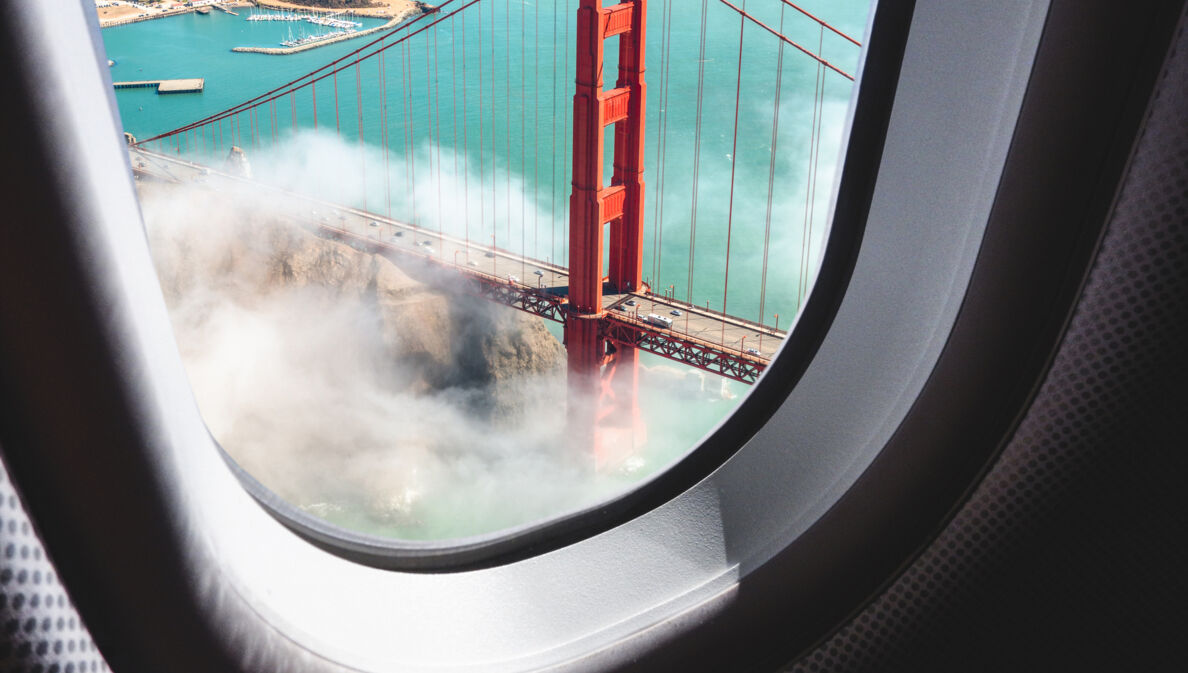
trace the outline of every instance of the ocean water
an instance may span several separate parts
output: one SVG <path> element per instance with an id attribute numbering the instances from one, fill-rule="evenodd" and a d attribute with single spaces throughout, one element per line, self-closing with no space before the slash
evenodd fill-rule
<path id="1" fill-rule="evenodd" d="M 219 164 L 232 143 L 244 148 L 256 172 L 328 200 L 347 203 L 548 261 L 566 264 L 576 2 L 501 2 L 485 0 L 450 16 L 464 2 L 446 4 L 438 25 L 401 42 L 407 28 L 384 40 L 391 48 L 297 92 L 236 116 L 163 141 L 162 149 Z M 648 11 L 647 110 L 644 274 L 656 290 L 668 289 L 678 298 L 786 329 L 808 292 L 826 233 L 832 187 L 852 84 L 718 1 L 650 1 Z M 276 46 L 297 24 L 246 21 L 242 16 L 189 14 L 103 30 L 113 80 L 204 77 L 203 94 L 161 96 L 149 89 L 118 90 L 116 96 L 124 128 L 142 140 L 219 112 L 306 74 L 371 42 L 377 34 L 288 56 L 232 53 L 234 46 Z M 695 396 L 644 395 L 639 402 L 649 422 L 649 440 L 639 468 L 626 478 L 617 474 L 599 496 L 638 481 L 678 459 L 737 405 L 750 387 L 704 374 Z M 443 495 L 437 507 L 427 506 L 420 527 L 377 521 L 346 507 L 322 515 L 352 528 L 404 538 L 440 538 L 479 533 L 544 516 L 546 511 L 511 512 L 497 506 L 492 516 L 457 517 L 458 497 Z M 856 74 L 860 49 L 774 0 L 734 3 L 846 73 Z M 798 4 L 861 42 L 868 12 L 867 0 L 807 0 Z M 608 40 L 604 88 L 614 87 L 616 39 Z M 682 368 L 657 356 L 641 354 L 645 368 Z M 609 182 L 613 133 L 608 129 L 606 169 Z M 293 165 L 316 169 L 292 176 Z M 366 28 L 383 23 L 363 18 Z"/>
<path id="2" fill-rule="evenodd" d="M 822 107 L 813 106 L 819 72 L 816 62 L 785 44 L 774 170 L 771 161 L 779 39 L 748 21 L 742 36 L 742 77 L 739 85 L 740 16 L 718 0 L 706 2 L 704 55 L 701 48 L 702 15 L 697 3 L 651 1 L 649 8 L 645 271 L 654 288 L 672 287 L 676 297 L 732 313 L 772 324 L 777 312 L 786 326 L 801 302 L 824 235 L 833 171 L 852 84 L 832 71 L 824 75 Z M 359 175 L 368 175 L 369 207 L 487 242 L 543 259 L 566 262 L 575 13 L 559 2 L 495 2 L 487 0 L 383 53 L 385 119 L 380 118 L 380 58 L 373 58 L 263 109 L 253 122 L 261 128 L 256 139 L 242 136 L 250 114 L 206 130 L 203 146 L 225 148 L 233 137 L 248 150 L 290 137 L 296 129 L 313 129 L 315 96 L 320 130 L 331 130 L 338 93 L 337 135 L 373 148 L 360 163 Z M 159 96 L 149 89 L 120 90 L 117 95 L 124 128 L 142 139 L 235 105 L 357 49 L 373 36 L 286 56 L 232 53 L 233 46 L 275 46 L 293 24 L 257 22 L 213 11 L 208 17 L 192 14 L 107 29 L 103 33 L 115 80 L 204 76 L 207 90 L 200 95 Z M 860 50 L 776 1 L 751 2 L 747 10 L 775 29 L 783 23 L 785 35 L 852 75 Z M 868 10 L 864 1 L 819 1 L 799 4 L 860 41 Z M 382 180 L 381 121 L 386 121 L 390 180 Z M 764 240 L 769 241 L 765 304 L 759 311 Z M 615 39 L 608 41 L 605 88 L 613 86 Z M 411 146 L 417 150 L 410 171 L 391 167 Z M 699 78 L 702 84 L 699 149 L 696 119 Z M 730 273 L 727 283 L 725 251 L 730 228 Z M 821 133 L 814 147 L 812 127 L 819 113 Z M 810 187 L 811 156 L 816 152 L 816 172 Z M 193 133 L 185 142 L 197 149 L 200 141 Z M 739 137 L 734 137 L 736 90 Z M 770 219 L 767 211 L 769 183 L 773 193 Z M 473 178 L 460 196 L 462 177 Z M 697 209 L 694 221 L 694 167 Z"/>

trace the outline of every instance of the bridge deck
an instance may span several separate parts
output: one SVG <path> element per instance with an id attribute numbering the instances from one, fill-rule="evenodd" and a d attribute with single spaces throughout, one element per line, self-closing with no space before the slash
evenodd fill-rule
<path id="1" fill-rule="evenodd" d="M 389 256 L 420 259 L 451 271 L 464 282 L 466 291 L 563 323 L 568 291 L 567 269 L 549 262 L 524 258 L 510 252 L 417 227 L 398 220 L 285 192 L 288 202 L 302 204 L 295 217 L 304 227 Z M 608 338 L 743 381 L 753 381 L 783 343 L 785 332 L 645 291 L 621 294 L 603 294 L 603 308 Z M 195 180 L 244 182 L 245 180 L 192 163 L 134 148 L 129 152 L 136 173 L 175 182 Z M 646 320 L 651 313 L 673 320 L 670 327 L 651 324 Z M 264 188 L 264 184 L 248 181 L 255 187 Z"/>

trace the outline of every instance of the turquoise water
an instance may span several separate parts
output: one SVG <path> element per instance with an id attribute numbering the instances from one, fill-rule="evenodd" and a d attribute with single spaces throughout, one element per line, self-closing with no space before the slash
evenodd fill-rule
<path id="1" fill-rule="evenodd" d="M 547 0 L 504 3 L 485 0 L 376 57 L 243 115 L 170 139 L 164 148 L 218 165 L 232 143 L 244 147 L 257 175 L 335 202 L 348 203 L 549 261 L 566 264 L 575 21 L 573 4 Z M 789 46 L 784 47 L 775 160 L 771 152 L 780 40 L 750 22 L 742 33 L 742 76 L 739 82 L 740 15 L 716 0 L 701 3 L 651 1 L 649 15 L 644 274 L 658 291 L 669 287 L 678 298 L 786 328 L 804 298 L 825 232 L 834 169 L 852 84 L 834 72 L 824 75 L 821 106 L 813 104 L 821 72 L 816 62 Z M 259 23 L 216 12 L 149 21 L 102 31 L 115 80 L 205 77 L 203 94 L 160 96 L 147 89 L 119 90 L 116 95 L 124 129 L 143 139 L 219 112 L 305 74 L 368 43 L 376 35 L 285 56 L 231 53 L 234 46 L 274 46 L 288 35 L 289 23 Z M 677 460 L 736 406 L 749 387 L 706 374 L 680 378 L 678 364 L 644 353 L 640 405 L 648 424 L 648 440 L 638 470 L 605 476 L 583 496 L 603 497 Z M 544 498 L 538 509 L 525 509 L 493 487 L 490 499 L 475 501 L 465 484 L 426 496 L 416 527 L 375 520 L 348 504 L 321 515 L 352 528 L 404 538 L 442 538 L 491 531 L 582 503 Z M 772 0 L 738 4 L 774 29 L 783 24 L 783 33 L 853 75 L 860 50 Z M 865 0 L 819 0 L 797 3 L 860 41 L 868 10 Z M 608 41 L 606 72 L 615 73 L 615 39 Z M 698 79 L 702 82 L 700 148 L 697 144 Z M 764 240 L 770 245 L 764 289 Z M 607 178 L 613 144 L 607 131 Z"/>
<path id="2" fill-rule="evenodd" d="M 380 112 L 380 59 L 373 58 L 262 109 L 184 137 L 182 149 L 224 150 L 233 140 L 254 155 L 299 129 L 313 129 L 315 96 L 319 130 L 372 149 L 358 154 L 357 175 L 366 176 L 368 208 L 471 238 L 552 261 L 566 262 L 574 13 L 545 0 L 537 4 L 481 2 L 383 54 L 384 112 Z M 771 324 L 778 313 L 785 327 L 802 300 L 824 231 L 839 139 L 852 84 L 834 72 L 826 73 L 815 184 L 808 188 L 817 62 L 785 46 L 771 215 L 765 304 L 760 315 L 776 72 L 780 40 L 750 22 L 743 36 L 741 87 L 738 82 L 740 16 L 721 2 L 707 2 L 705 59 L 700 58 L 701 13 L 697 4 L 677 3 L 670 20 L 661 1 L 649 5 L 647 179 L 644 274 L 658 290 L 671 285 L 676 297 L 704 305 Z M 273 45 L 283 38 L 290 24 L 252 23 L 220 12 L 206 16 L 192 14 L 108 29 L 103 32 L 115 80 L 204 76 L 207 90 L 199 95 L 157 96 L 151 89 L 121 90 L 117 95 L 124 127 L 142 139 L 232 106 L 312 70 L 365 44 L 372 36 L 286 56 L 231 53 L 233 46 Z M 855 72 L 859 49 L 774 1 L 751 4 L 747 11 L 776 28 L 784 11 L 784 34 L 815 52 L 819 39 L 824 57 L 848 73 Z M 866 2 L 802 2 L 805 8 L 861 40 Z M 693 214 L 698 65 L 704 66 L 696 221 Z M 364 203 L 358 194 L 323 193 L 325 197 Z M 615 39 L 608 41 L 608 73 L 615 70 Z M 737 149 L 733 137 L 736 85 L 739 93 Z M 381 149 L 381 120 L 387 125 L 387 153 Z M 690 265 L 690 232 L 695 222 L 694 254 Z M 729 228 L 730 272 L 726 273 Z M 729 207 L 733 168 L 733 211 Z"/>

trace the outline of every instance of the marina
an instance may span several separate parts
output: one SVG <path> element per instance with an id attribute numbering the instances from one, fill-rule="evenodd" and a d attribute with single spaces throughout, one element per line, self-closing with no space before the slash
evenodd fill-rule
<path id="1" fill-rule="evenodd" d="M 286 12 L 268 12 L 254 13 L 248 16 L 245 20 L 256 22 L 304 22 L 316 25 L 344 29 L 356 29 L 363 26 L 361 22 L 339 18 L 343 13 L 329 14 L 325 15 L 285 11 Z"/>
<path id="2" fill-rule="evenodd" d="M 331 41 L 338 41 L 355 35 L 358 30 L 364 26 L 362 22 L 340 18 L 346 13 L 338 12 L 328 14 L 286 10 L 279 11 L 253 12 L 245 20 L 252 22 L 266 22 L 307 23 L 316 26 L 335 29 L 331 31 L 306 34 L 303 28 L 296 37 L 290 27 L 288 37 L 280 42 L 281 47 L 288 48 L 308 47 Z"/>

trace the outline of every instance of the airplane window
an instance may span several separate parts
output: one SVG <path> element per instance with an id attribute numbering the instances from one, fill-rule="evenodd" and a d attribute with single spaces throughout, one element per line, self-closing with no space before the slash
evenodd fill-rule
<path id="1" fill-rule="evenodd" d="M 579 59 L 589 17 L 569 2 L 510 3 L 452 0 L 435 7 L 394 0 L 344 12 L 336 2 L 197 3 L 171 10 L 98 2 L 97 10 L 154 260 L 189 379 L 209 429 L 232 459 L 255 481 L 306 514 L 366 535 L 405 540 L 443 540 L 488 534 L 591 506 L 639 485 L 680 460 L 740 404 L 784 343 L 811 289 L 821 257 L 868 2 L 703 1 L 695 6 L 652 0 L 645 21 L 620 8 L 604 17 L 601 64 Z"/>
<path id="2" fill-rule="evenodd" d="M 18 392 L 4 414 L 4 460 L 104 656 L 122 668 L 166 669 L 183 659 L 204 670 L 736 670 L 773 660 L 786 640 L 814 643 L 899 564 L 905 518 L 932 527 L 936 517 L 898 515 L 953 504 L 934 488 L 935 465 L 979 469 L 946 408 L 995 397 L 980 375 L 998 363 L 949 356 L 1020 329 L 965 312 L 970 302 L 993 301 L 1001 316 L 1017 309 L 984 278 L 987 267 L 1029 293 L 1031 280 L 996 268 L 1003 259 L 1056 283 L 1076 282 L 1063 268 L 1036 263 L 1018 235 L 1048 235 L 1010 206 L 1043 192 L 1029 159 L 1046 157 L 1053 124 L 1069 146 L 1082 147 L 1079 91 L 1130 90 L 1125 67 L 1068 69 L 1070 46 L 1122 66 L 1098 47 L 1119 21 L 1086 22 L 1080 5 L 880 1 L 861 32 L 820 6 L 786 2 L 650 3 L 646 109 L 639 109 L 630 9 L 618 6 L 594 27 L 589 13 L 557 22 L 557 50 L 546 2 L 505 7 L 485 1 L 443 5 L 393 33 L 356 34 L 387 21 L 349 14 L 247 19 L 283 10 L 224 3 L 102 29 L 90 6 L 17 3 L 4 18 L 13 79 L 11 151 L 14 219 L 44 225 L 5 228 L 3 302 L 4 390 Z M 738 380 L 733 413 L 712 417 L 694 396 L 669 396 L 678 427 L 713 427 L 695 450 L 674 449 L 667 470 L 647 461 L 664 415 L 639 402 L 647 444 L 622 457 L 604 449 L 635 440 L 634 416 L 609 413 L 632 384 L 631 351 L 644 390 L 660 355 L 745 380 L 764 365 L 753 386 Z M 771 244 L 766 272 L 742 232 L 776 206 L 802 188 L 814 155 L 829 243 L 804 252 L 818 273 L 803 283 L 800 246 L 781 256 Z M 492 385 L 459 384 L 459 363 L 480 370 L 493 352 L 525 368 L 539 353 L 508 336 L 508 325 L 565 340 L 561 394 L 491 374 Z M 827 177 L 829 88 L 846 79 L 822 62 L 854 77 L 835 179 Z M 602 84 L 536 52 L 590 55 L 575 43 L 595 27 L 607 35 Z M 742 336 L 730 352 L 723 314 L 773 324 L 778 311 L 783 344 L 778 358 Z M 832 49 L 856 47 L 811 18 L 820 49 L 793 26 L 794 4 L 862 43 L 854 68 Z M 189 25 L 139 62 L 116 38 Z M 815 148 L 813 109 L 820 113 L 820 149 L 790 164 L 798 118 Z M 541 443 L 516 447 L 515 482 L 492 485 L 510 443 L 529 434 Z M 697 292 L 720 252 L 724 311 Z M 575 494 L 564 471 L 539 468 L 561 455 L 570 474 L 607 487 Z M 766 36 L 785 44 L 782 70 L 748 69 L 781 56 L 751 45 Z M 642 147 L 642 239 L 629 225 Z M 718 332 L 681 333 L 683 319 L 719 319 Z M 795 43 L 821 59 L 794 78 Z M 779 132 L 761 113 L 780 85 Z M 210 55 L 178 58 L 170 72 L 151 68 L 203 43 Z M 1098 14 L 1154 25 L 1147 14 L 1113 9 Z M 141 229 L 127 167 L 134 170 L 148 233 Z M 251 86 L 218 81 L 218 60 Z M 519 385 L 500 408 L 488 388 Z M 381 357 L 397 345 L 414 354 L 399 364 Z M 412 316 L 400 326 L 383 322 L 389 308 Z M 571 405 L 571 378 L 592 401 Z M 300 51 L 279 54 L 230 51 L 239 46 Z M 116 105 L 133 147 L 114 131 Z M 1071 175 L 1058 160 L 1039 175 Z M 1105 181 L 1073 171 L 1089 191 Z M 203 370 L 194 357 L 227 361 Z M 763 308 L 743 290 L 759 285 Z"/>

